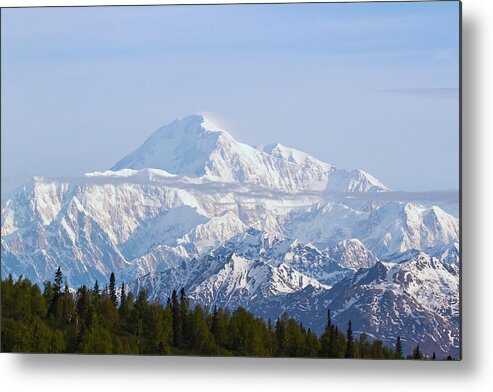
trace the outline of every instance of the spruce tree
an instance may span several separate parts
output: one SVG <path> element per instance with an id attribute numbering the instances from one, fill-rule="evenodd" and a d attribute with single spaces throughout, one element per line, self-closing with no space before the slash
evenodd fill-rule
<path id="1" fill-rule="evenodd" d="M 123 281 L 120 290 L 120 308 L 125 301 L 126 303 L 126 295 L 125 288 L 125 284 Z"/>
<path id="2" fill-rule="evenodd" d="M 268 320 L 266 336 L 267 344 L 268 356 L 272 357 L 275 353 L 275 333 L 272 324 L 271 318 L 268 319 Z"/>
<path id="3" fill-rule="evenodd" d="M 123 282 L 120 291 L 120 307 L 119 305 L 118 311 L 121 322 L 125 323 L 129 315 L 131 310 L 131 306 L 133 302 L 131 293 L 126 293 L 125 285 Z"/>
<path id="4" fill-rule="evenodd" d="M 110 299 L 116 307 L 117 302 L 116 287 L 115 280 L 115 276 L 113 272 L 112 271 L 110 276 L 109 291 L 109 295 Z"/>
<path id="5" fill-rule="evenodd" d="M 70 292 L 67 279 L 65 279 L 65 286 L 63 294 L 61 299 L 62 301 L 61 311 L 62 311 L 61 319 L 65 322 L 67 322 L 71 320 L 73 316 L 73 310 L 74 306 L 72 294 Z"/>
<path id="6" fill-rule="evenodd" d="M 354 355 L 354 340 L 352 330 L 352 326 L 351 319 L 348 323 L 348 326 L 346 338 L 347 341 L 345 354 L 345 358 L 352 358 Z"/>
<path id="7" fill-rule="evenodd" d="M 84 340 L 84 336 L 86 331 L 85 326 L 84 324 L 81 324 L 78 331 L 76 341 L 76 347 L 77 351 L 81 351 L 81 348 Z"/>
<path id="8" fill-rule="evenodd" d="M 180 314 L 180 306 L 176 290 L 175 288 L 172 293 L 171 301 L 173 332 L 173 346 L 177 347 L 181 346 L 182 340 L 182 324 Z"/>
<path id="9" fill-rule="evenodd" d="M 212 315 L 211 331 L 214 337 L 215 341 L 218 346 L 221 345 L 221 339 L 219 331 L 219 317 L 218 313 L 217 306 L 214 306 L 213 317 Z"/>
<path id="10" fill-rule="evenodd" d="M 88 295 L 88 291 L 85 285 L 79 288 L 77 292 L 76 309 L 81 325 L 88 325 L 92 322 L 90 315 L 90 305 Z"/>
<path id="11" fill-rule="evenodd" d="M 329 343 L 329 356 L 330 358 L 334 358 L 336 357 L 337 345 L 337 340 L 339 332 L 337 326 L 332 325 L 331 327 Z"/>
<path id="12" fill-rule="evenodd" d="M 413 351 L 413 359 L 422 359 L 422 354 L 420 350 L 419 345 L 417 345 L 415 349 Z"/>
<path id="13" fill-rule="evenodd" d="M 63 279 L 63 275 L 59 266 L 56 272 L 54 282 L 52 290 L 52 297 L 49 308 L 48 313 L 56 317 L 58 305 L 60 301 L 61 293 L 62 295 L 61 290 Z"/>
<path id="14" fill-rule="evenodd" d="M 191 340 L 190 319 L 190 302 L 185 292 L 184 288 L 180 288 L 180 315 L 182 330 L 182 344 Z"/>
<path id="15" fill-rule="evenodd" d="M 403 357 L 402 345 L 400 336 L 398 336 L 397 339 L 395 349 L 395 355 L 397 359 L 402 359 Z"/>
<path id="16" fill-rule="evenodd" d="M 367 356 L 367 349 L 369 344 L 368 341 L 368 336 L 365 332 L 361 333 L 359 337 L 360 353 L 360 358 L 366 358 Z"/>
<path id="17" fill-rule="evenodd" d="M 276 342 L 277 350 L 277 355 L 282 357 L 287 356 L 288 352 L 288 339 L 287 332 L 288 316 L 285 311 L 277 321 L 275 327 Z"/>
<path id="18" fill-rule="evenodd" d="M 347 350 L 347 343 L 346 334 L 345 334 L 341 331 L 340 331 L 337 336 L 335 352 L 335 357 L 338 358 L 344 358 Z"/>
<path id="19" fill-rule="evenodd" d="M 55 275 L 54 286 L 54 291 L 58 291 L 59 294 L 61 291 L 61 287 L 63 280 L 63 275 L 59 266 L 58 268 Z"/>
<path id="20" fill-rule="evenodd" d="M 327 323 L 326 329 L 329 331 L 330 331 L 332 325 L 331 318 L 331 313 L 330 308 L 328 308 Z"/>
<path id="21" fill-rule="evenodd" d="M 306 356 L 312 357 L 316 357 L 317 355 L 320 351 L 320 342 L 316 335 L 309 328 L 307 332 L 306 339 Z"/>
<path id="22" fill-rule="evenodd" d="M 328 308 L 327 317 L 327 323 L 325 329 L 323 333 L 320 337 L 320 353 L 319 353 L 321 357 L 330 357 L 331 341 L 331 335 L 333 331 L 333 325 L 331 319 L 331 313 L 330 308 Z"/>
<path id="23" fill-rule="evenodd" d="M 96 297 L 97 298 L 99 299 L 100 297 L 100 291 L 98 283 L 98 282 L 96 279 L 93 290 Z"/>

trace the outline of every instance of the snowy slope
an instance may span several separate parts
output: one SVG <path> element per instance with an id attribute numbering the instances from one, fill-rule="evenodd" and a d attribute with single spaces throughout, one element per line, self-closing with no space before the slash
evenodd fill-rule
<path id="1" fill-rule="evenodd" d="M 191 290 L 190 295 L 193 300 L 210 307 L 216 305 L 220 307 L 227 308 L 242 306 L 246 306 L 257 297 L 266 298 L 292 293 L 301 290 L 309 285 L 318 288 L 325 287 L 318 282 L 304 275 L 284 264 L 276 266 L 257 260 L 250 260 L 232 253 L 221 266 L 212 268 L 206 279 Z"/>
<path id="2" fill-rule="evenodd" d="M 458 285 L 458 276 L 454 270 L 420 251 L 418 254 L 399 263 L 386 263 L 378 262 L 370 269 L 360 269 L 356 274 L 341 281 L 328 290 L 319 289 L 308 287 L 287 296 L 280 301 L 259 301 L 249 304 L 249 308 L 260 316 L 274 319 L 285 311 L 302 322 L 305 327 L 309 327 L 318 333 L 322 332 L 326 324 L 327 309 L 330 308 L 333 322 L 343 328 L 347 326 L 348 320 L 352 321 L 353 332 L 357 334 L 366 333 L 369 337 L 381 339 L 390 347 L 394 346 L 398 335 L 402 340 L 405 352 L 410 352 L 418 343 L 424 353 L 431 356 L 434 351 L 440 359 L 450 355 L 457 356 L 459 352 Z"/>
<path id="3" fill-rule="evenodd" d="M 212 256 L 217 257 L 222 257 L 233 254 L 233 253 L 251 260 L 263 261 L 273 266 L 284 264 L 326 285 L 332 285 L 352 273 L 351 269 L 345 267 L 329 256 L 328 250 L 320 250 L 311 244 L 306 244 L 296 240 L 286 238 L 280 234 L 266 232 L 250 228 L 248 230 L 232 238 L 216 249 L 212 252 Z"/>
<path id="4" fill-rule="evenodd" d="M 327 190 L 340 192 L 353 191 L 384 191 L 389 190 L 382 183 L 367 173 L 359 170 L 339 170 L 305 153 L 279 145 L 262 149 L 258 149 L 237 141 L 227 132 L 219 128 L 201 114 L 178 118 L 172 123 L 157 130 L 137 149 L 115 164 L 111 170 L 134 169 L 154 168 L 178 175 L 202 177 L 211 181 L 246 184 L 279 191 L 296 192 L 314 190 L 320 191 Z"/>
<path id="5" fill-rule="evenodd" d="M 77 198 L 73 197 L 63 208 L 55 219 L 46 225 L 36 222 L 32 225 L 2 237 L 2 257 L 7 254 L 7 261 L 2 263 L 2 277 L 11 273 L 15 277 L 22 275 L 29 278 L 38 283 L 42 283 L 47 279 L 51 280 L 58 266 L 62 268 L 71 286 L 76 286 L 89 283 L 93 284 L 95 280 L 106 281 L 111 272 L 126 268 L 128 264 L 118 248 L 112 241 L 108 234 L 87 212 Z"/>
<path id="6" fill-rule="evenodd" d="M 332 170 L 333 166 L 327 163 L 323 162 L 308 154 L 299 150 L 276 143 L 278 144 L 274 144 L 257 146 L 257 149 L 266 153 L 270 155 L 296 164 L 300 166 L 309 168 L 312 167 L 317 168 L 323 172 L 328 172 Z"/>
<path id="7" fill-rule="evenodd" d="M 458 242 L 459 236 L 459 221 L 436 206 L 429 207 L 407 202 L 386 202 L 370 203 L 359 209 L 337 202 L 329 201 L 295 209 L 289 215 L 284 226 L 284 231 L 287 236 L 305 241 L 311 241 L 319 247 L 336 246 L 339 242 L 347 239 L 356 238 L 376 256 L 381 258 L 394 253 L 404 252 L 409 249 L 425 249 L 435 246 L 447 245 L 453 242 Z"/>
<path id="8" fill-rule="evenodd" d="M 351 238 L 353 239 L 344 240 L 340 242 L 334 247 L 329 250 L 330 256 L 342 267 L 356 271 L 362 268 L 368 268 L 374 265 L 378 260 L 364 245 L 361 241 L 356 238 Z"/>

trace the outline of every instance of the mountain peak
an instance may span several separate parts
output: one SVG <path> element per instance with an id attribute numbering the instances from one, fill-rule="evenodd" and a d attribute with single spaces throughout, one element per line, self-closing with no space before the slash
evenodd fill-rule
<path id="1" fill-rule="evenodd" d="M 124 169 L 140 170 L 149 168 L 163 170 L 172 175 L 200 177 L 208 181 L 252 186 L 289 192 L 308 191 L 349 191 L 388 190 L 385 186 L 374 178 L 361 171 L 342 171 L 302 151 L 278 144 L 255 148 L 237 141 L 227 132 L 215 124 L 206 114 L 195 114 L 175 119 L 172 123 L 158 129 L 139 147 L 114 165 L 110 170 L 117 171 Z"/>
<path id="2" fill-rule="evenodd" d="M 193 114 L 191 115 L 177 117 L 174 121 L 156 130 L 147 140 L 151 139 L 156 135 L 167 138 L 181 134 L 194 135 L 201 136 L 212 133 L 217 135 L 222 134 L 231 137 L 228 132 L 216 125 L 211 118 L 204 114 Z"/>
<path id="3" fill-rule="evenodd" d="M 211 132 L 225 133 L 228 134 L 225 130 L 216 125 L 210 117 L 205 114 L 199 113 L 190 115 L 177 117 L 170 125 L 174 124 L 182 130 L 185 131 L 192 131 L 196 130 L 201 129 Z M 160 129 L 169 128 L 166 126 Z"/>
<path id="4" fill-rule="evenodd" d="M 275 143 L 273 144 L 263 145 L 257 146 L 257 149 L 268 154 L 277 158 L 280 158 L 303 167 L 315 167 L 322 172 L 326 172 L 332 170 L 332 165 L 324 162 L 302 151 L 298 150 L 294 148 L 288 147 L 280 143 Z"/>
<path id="5" fill-rule="evenodd" d="M 230 135 L 215 124 L 209 118 L 202 114 L 194 114 L 189 116 L 179 117 L 169 124 L 158 129 L 138 148 L 115 164 L 110 170 L 118 171 L 122 169 L 132 169 L 139 170 L 147 168 L 161 169 L 173 174 L 196 175 L 203 175 L 205 164 L 220 140 L 233 140 Z"/>

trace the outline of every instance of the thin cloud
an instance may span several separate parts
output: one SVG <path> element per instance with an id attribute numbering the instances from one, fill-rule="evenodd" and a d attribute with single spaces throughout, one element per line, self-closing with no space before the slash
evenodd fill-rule
<path id="1" fill-rule="evenodd" d="M 449 98 L 453 98 L 458 97 L 459 93 L 459 89 L 454 87 L 448 88 L 407 88 L 387 89 L 383 89 L 371 90 L 377 92 L 394 94 L 414 96 L 439 97 Z"/>
<path id="2" fill-rule="evenodd" d="M 120 178 L 102 177 L 35 177 L 36 182 L 58 182 L 67 183 L 74 186 L 105 185 L 119 185 L 123 184 L 146 185 L 156 187 L 176 188 L 205 193 L 233 193 L 258 199 L 269 198 L 299 199 L 305 197 L 313 197 L 327 200 L 344 201 L 352 200 L 365 202 L 382 201 L 420 202 L 459 203 L 459 190 L 453 190 L 416 192 L 400 191 L 378 192 L 336 192 L 318 191 L 286 192 L 263 188 L 253 185 L 248 185 L 208 181 L 193 183 L 196 179 L 179 177 L 171 178 L 151 178 L 141 175 Z"/>

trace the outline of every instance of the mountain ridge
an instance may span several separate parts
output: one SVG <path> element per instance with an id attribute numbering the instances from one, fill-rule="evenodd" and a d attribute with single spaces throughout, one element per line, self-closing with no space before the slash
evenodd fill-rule
<path id="1" fill-rule="evenodd" d="M 171 123 L 155 131 L 142 145 L 115 164 L 110 170 L 117 171 L 124 169 L 140 170 L 150 168 L 163 170 L 173 175 L 203 177 L 213 181 L 234 182 L 285 191 L 316 190 L 347 191 L 388 191 L 389 189 L 374 177 L 361 170 L 346 170 L 338 169 L 304 152 L 277 144 L 271 147 L 256 148 L 236 141 L 228 132 L 217 127 L 203 115 L 193 115 L 178 118 Z"/>

